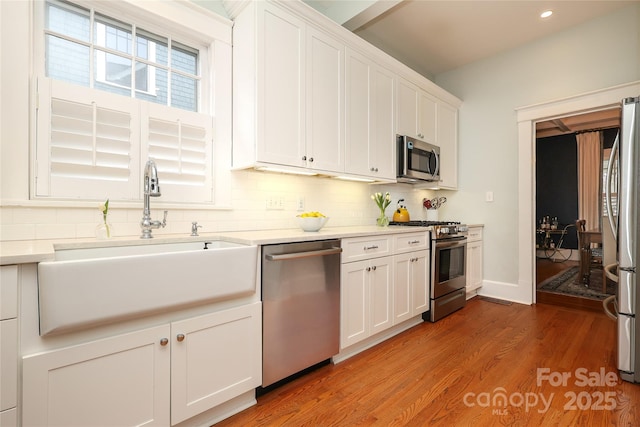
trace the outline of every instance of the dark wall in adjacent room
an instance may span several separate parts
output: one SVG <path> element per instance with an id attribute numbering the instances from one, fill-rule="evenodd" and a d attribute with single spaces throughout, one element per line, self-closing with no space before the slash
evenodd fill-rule
<path id="1" fill-rule="evenodd" d="M 568 224 L 574 224 L 578 217 L 578 190 L 577 151 L 575 134 L 569 134 L 552 137 L 536 139 L 536 219 L 537 225 L 544 216 L 557 217 L 561 228 Z M 577 235 L 574 227 L 570 227 L 562 245 L 563 248 L 577 248 Z M 611 148 L 618 132 L 618 128 L 603 130 L 603 148 Z"/>
<path id="2" fill-rule="evenodd" d="M 574 134 L 537 139 L 536 148 L 536 221 L 538 225 L 544 216 L 557 217 L 561 228 L 568 224 L 574 224 L 578 216 L 578 183 L 576 138 Z M 563 248 L 577 249 L 577 238 L 575 227 L 570 227 L 562 245 Z"/>

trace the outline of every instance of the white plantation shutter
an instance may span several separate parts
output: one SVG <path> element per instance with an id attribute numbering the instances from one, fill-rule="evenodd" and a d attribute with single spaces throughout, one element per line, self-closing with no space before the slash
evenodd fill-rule
<path id="1" fill-rule="evenodd" d="M 38 82 L 37 168 L 36 195 L 61 198 L 100 199 L 106 196 L 115 199 L 133 200 L 139 198 L 139 134 L 138 127 L 139 117 L 138 106 L 130 100 L 119 96 L 41 77 Z"/>
<path id="2" fill-rule="evenodd" d="M 212 149 L 213 119 L 208 115 L 151 104 L 145 104 L 143 110 L 143 141 L 147 141 L 146 153 L 143 146 L 143 159 L 150 158 L 154 160 L 157 166 L 163 200 L 186 202 L 213 202 L 212 179 Z"/>
<path id="3" fill-rule="evenodd" d="M 159 202 L 213 203 L 213 118 L 207 115 L 163 106 L 46 78 L 39 78 L 38 83 L 36 197 L 85 199 L 140 200 L 142 196 L 142 172 L 148 157 L 155 160 L 158 170 L 162 195 Z"/>

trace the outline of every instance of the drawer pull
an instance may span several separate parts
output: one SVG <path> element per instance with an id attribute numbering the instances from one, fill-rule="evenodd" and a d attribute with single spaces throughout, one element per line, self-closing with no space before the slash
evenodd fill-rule
<path id="1" fill-rule="evenodd" d="M 177 341 L 180 342 L 184 341 L 185 337 L 185 335 L 183 334 L 178 334 L 177 337 Z"/>
<path id="2" fill-rule="evenodd" d="M 380 247 L 376 245 L 371 245 L 373 246 L 365 246 L 364 249 L 365 250 L 377 249 Z"/>
<path id="3" fill-rule="evenodd" d="M 412 240 L 414 241 L 409 241 L 408 244 L 417 244 L 421 242 L 418 240 Z"/>
<path id="4" fill-rule="evenodd" d="M 166 346 L 168 344 L 169 340 L 166 338 L 162 338 L 160 341 L 160 345 L 162 346 Z"/>

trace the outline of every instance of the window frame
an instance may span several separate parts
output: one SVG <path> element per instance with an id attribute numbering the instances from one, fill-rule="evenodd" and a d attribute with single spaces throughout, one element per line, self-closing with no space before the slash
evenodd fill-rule
<path id="1" fill-rule="evenodd" d="M 142 28 L 147 32 L 162 37 L 169 36 L 179 44 L 198 49 L 198 63 L 200 79 L 198 86 L 198 112 L 209 116 L 212 121 L 211 155 L 209 159 L 212 197 L 208 200 L 175 201 L 158 199 L 156 205 L 175 208 L 229 208 L 231 199 L 228 181 L 230 173 L 230 161 L 223 160 L 230 151 L 231 138 L 231 92 L 222 85 L 231 85 L 231 34 L 232 22 L 197 5 L 176 1 L 149 4 L 127 0 L 107 2 L 93 2 L 85 0 L 72 0 L 71 3 L 110 17 L 127 16 L 127 21 Z M 30 198 L 36 200 L 75 202 L 80 205 L 92 200 L 100 200 L 102 195 L 97 193 L 95 199 L 82 198 L 72 199 L 52 195 L 46 196 L 38 195 L 36 183 L 38 171 L 37 144 L 37 78 L 45 78 L 45 2 L 35 2 L 32 9 L 33 29 L 32 55 L 33 59 L 32 102 L 36 109 L 31 122 L 31 155 Z M 148 150 L 147 141 L 141 140 L 138 148 L 141 158 Z M 140 158 L 139 162 L 141 171 L 147 159 Z M 131 97 L 130 99 L 153 104 L 153 102 Z M 136 200 L 122 200 L 123 205 Z M 189 22 L 188 28 L 179 22 Z M 142 194 L 137 199 L 142 200 Z"/>

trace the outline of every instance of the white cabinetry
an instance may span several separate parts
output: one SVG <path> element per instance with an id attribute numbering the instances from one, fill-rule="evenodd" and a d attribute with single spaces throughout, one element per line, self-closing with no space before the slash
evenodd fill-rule
<path id="1" fill-rule="evenodd" d="M 23 358 L 23 425 L 174 425 L 256 387 L 261 383 L 261 304 L 258 302 L 116 336 L 35 354 Z"/>
<path id="2" fill-rule="evenodd" d="M 439 102 L 437 106 L 437 134 L 436 143 L 440 148 L 440 179 L 439 188 L 446 189 L 457 189 L 458 184 L 457 180 L 458 172 L 458 138 L 457 134 L 458 118 L 458 109 L 447 104 Z"/>
<path id="3" fill-rule="evenodd" d="M 467 255 L 466 290 L 467 294 L 472 293 L 476 293 L 478 288 L 482 287 L 483 275 L 483 227 L 477 226 L 479 227 L 469 227 L 467 246 Z"/>
<path id="4" fill-rule="evenodd" d="M 364 238 L 342 239 L 343 253 L 341 271 L 341 350 L 386 329 L 393 326 L 392 307 L 393 256 L 382 256 L 390 251 L 391 241 L 389 237 L 380 237 L 372 238 Z M 357 259 L 362 261 L 353 261 Z"/>
<path id="5" fill-rule="evenodd" d="M 397 108 L 397 134 L 406 135 L 437 145 L 436 140 L 436 108 L 437 100 L 421 89 L 404 79 L 398 78 L 398 85 Z"/>
<path id="6" fill-rule="evenodd" d="M 0 388 L 0 427 L 8 427 L 17 425 L 17 392 L 18 370 L 18 328 L 17 311 L 18 299 L 17 295 L 18 285 L 18 267 L 14 265 L 0 266 Z"/>
<path id="7" fill-rule="evenodd" d="M 251 2 L 236 19 L 234 26 L 234 115 L 233 167 L 273 165 L 341 172 L 344 168 L 344 45 L 334 38 L 274 4 L 266 2 Z"/>
<path id="8" fill-rule="evenodd" d="M 394 261 L 394 324 L 400 323 L 424 312 L 429 309 L 430 254 L 429 249 L 429 232 L 424 232 L 398 235 L 394 239 L 394 246 L 395 250 Z"/>
<path id="9" fill-rule="evenodd" d="M 457 140 L 458 112 L 457 108 L 431 95 L 414 84 L 399 77 L 397 95 L 397 134 L 406 135 L 422 140 L 440 147 L 440 181 L 437 188 L 448 189 L 457 189 L 457 182 L 458 144 Z M 429 184 L 430 189 L 433 184 Z"/>
<path id="10" fill-rule="evenodd" d="M 378 179 L 396 180 L 396 156 L 394 119 L 395 113 L 395 75 L 386 69 L 381 67 L 366 57 L 347 47 L 346 55 L 346 172 Z"/>

